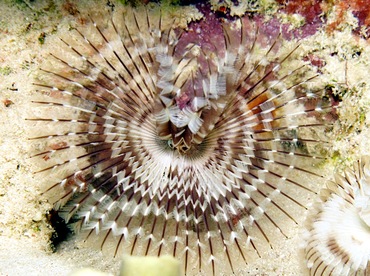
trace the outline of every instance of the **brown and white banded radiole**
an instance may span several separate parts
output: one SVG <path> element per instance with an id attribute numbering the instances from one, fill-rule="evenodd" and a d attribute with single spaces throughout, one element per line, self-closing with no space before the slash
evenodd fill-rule
<path id="1" fill-rule="evenodd" d="M 39 92 L 35 97 L 34 117 L 29 119 L 33 125 L 35 153 L 33 159 L 47 179 L 47 196 L 54 202 L 60 216 L 74 225 L 74 230 L 88 234 L 85 238 L 116 254 L 121 251 L 136 255 L 159 255 L 170 254 L 182 260 L 185 273 L 189 275 L 230 273 L 240 274 L 245 265 L 271 247 L 275 239 L 288 235 L 290 222 L 296 223 L 301 220 L 295 209 L 305 210 L 308 196 L 314 194 L 315 186 L 305 178 L 320 177 L 314 170 L 312 164 L 322 158 L 314 150 L 324 143 L 312 133 L 323 131 L 332 122 L 324 120 L 324 116 L 333 110 L 330 101 L 323 100 L 323 89 L 308 85 L 315 77 L 302 60 L 296 45 L 291 48 L 279 35 L 272 39 L 246 17 L 222 23 L 212 14 L 206 18 L 216 31 L 207 35 L 201 27 L 192 33 L 173 27 L 174 20 L 157 6 L 146 8 L 128 9 L 124 13 L 117 11 L 108 16 L 87 16 L 83 25 L 79 25 L 66 36 L 62 36 L 48 63 L 43 66 L 36 82 Z"/>
<path id="2" fill-rule="evenodd" d="M 348 168 L 344 171 L 344 175 L 336 174 L 334 182 L 329 182 L 326 189 L 323 189 L 321 193 L 321 200 L 316 205 L 311 216 L 308 221 L 308 228 L 306 241 L 305 252 L 308 267 L 311 275 L 370 275 L 370 156 L 364 156 L 358 161 L 354 163 L 353 169 Z"/>

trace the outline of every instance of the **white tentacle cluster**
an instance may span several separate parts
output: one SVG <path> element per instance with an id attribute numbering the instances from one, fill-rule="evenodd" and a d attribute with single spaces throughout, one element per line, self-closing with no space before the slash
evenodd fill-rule
<path id="1" fill-rule="evenodd" d="M 344 171 L 344 175 L 336 174 L 334 182 L 330 182 L 321 194 L 321 201 L 317 203 L 315 210 L 309 221 L 308 235 L 307 244 L 305 249 L 307 262 L 311 275 L 369 275 L 370 271 L 370 160 L 370 156 L 364 156 L 358 161 L 354 163 L 353 169 L 348 168 Z"/>

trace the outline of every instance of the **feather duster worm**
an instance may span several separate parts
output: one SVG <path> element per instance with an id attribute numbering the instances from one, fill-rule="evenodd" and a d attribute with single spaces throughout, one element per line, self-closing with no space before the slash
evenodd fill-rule
<path id="1" fill-rule="evenodd" d="M 305 85 L 316 76 L 300 61 L 295 68 L 288 68 L 287 64 L 296 57 L 297 46 L 287 50 L 279 36 L 272 40 L 246 18 L 222 24 L 213 16 L 204 21 L 212 31 L 202 29 L 186 32 L 173 28 L 173 20 L 158 8 L 129 9 L 124 15 L 116 11 L 110 19 L 96 21 L 97 16 L 87 17 L 85 24 L 71 31 L 70 35 L 60 39 L 61 48 L 51 54 L 49 65 L 44 66 L 36 84 L 41 90 L 34 102 L 37 106 L 33 119 L 36 152 L 33 159 L 48 180 L 47 193 L 61 216 L 77 230 L 88 230 L 86 240 L 92 240 L 116 254 L 119 250 L 136 255 L 157 255 L 170 254 L 182 260 L 186 274 L 237 272 L 247 263 L 270 247 L 276 235 L 286 236 L 289 231 L 287 220 L 296 223 L 299 219 L 291 212 L 296 208 L 305 209 L 305 194 L 314 192 L 312 187 L 304 183 L 305 176 L 321 177 L 312 171 L 313 160 L 321 160 L 311 151 L 322 142 L 311 134 L 312 129 L 324 129 L 327 123 L 320 118 L 332 109 L 330 102 L 322 100 L 322 90 L 311 90 Z"/>
<path id="2" fill-rule="evenodd" d="M 307 262 L 311 275 L 369 275 L 370 271 L 370 156 L 365 156 L 359 161 L 354 163 L 353 169 L 346 169 L 343 176 L 338 174 L 335 175 L 335 181 L 328 184 L 326 189 L 321 192 L 321 202 L 318 203 L 312 216 L 309 220 L 308 237 L 305 251 Z"/>

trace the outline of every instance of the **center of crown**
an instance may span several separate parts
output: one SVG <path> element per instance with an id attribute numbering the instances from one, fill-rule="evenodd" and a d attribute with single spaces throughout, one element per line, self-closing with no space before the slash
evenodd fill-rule
<path id="1" fill-rule="evenodd" d="M 192 147 L 190 143 L 190 145 L 187 144 L 183 138 L 182 138 L 175 144 L 173 139 L 168 140 L 168 146 L 172 149 L 176 151 L 180 154 L 182 155 L 186 155 Z"/>
<path id="2" fill-rule="evenodd" d="M 162 141 L 162 145 L 169 151 L 173 152 L 174 154 L 182 157 L 186 159 L 193 160 L 198 159 L 203 157 L 211 145 L 205 140 L 201 143 L 200 144 L 196 144 L 192 143 L 189 145 L 182 139 L 178 142 L 175 144 L 173 140 L 169 139 L 170 140 Z"/>

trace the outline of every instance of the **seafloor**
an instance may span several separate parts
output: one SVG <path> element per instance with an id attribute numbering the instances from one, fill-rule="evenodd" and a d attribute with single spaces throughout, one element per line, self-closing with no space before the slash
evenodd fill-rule
<path id="1" fill-rule="evenodd" d="M 53 50 L 52 39 L 61 35 L 67 22 L 76 20 L 79 9 L 88 9 L 93 6 L 97 9 L 120 4 L 113 1 L 79 1 L 77 6 L 73 1 L 51 0 L 5 0 L 0 2 L 0 191 L 0 275 L 66 275 L 79 268 L 90 267 L 113 274 L 117 273 L 120 264 L 119 260 L 106 257 L 99 251 L 76 246 L 73 241 L 63 242 L 54 253 L 49 242 L 52 231 L 47 214 L 52 207 L 45 198 L 40 195 L 40 185 L 31 168 L 28 134 L 29 121 L 24 120 L 28 117 L 32 96 L 36 90 L 33 84 L 34 76 L 49 51 Z M 228 12 L 232 15 L 239 15 L 247 12 L 261 14 L 265 20 L 282 24 L 287 28 L 295 29 L 297 36 L 301 37 L 301 48 L 312 56 L 311 65 L 321 72 L 320 80 L 335 94 L 340 106 L 338 119 L 333 130 L 333 148 L 323 169 L 323 174 L 330 178 L 334 172 L 342 169 L 363 155 L 369 154 L 370 134 L 369 128 L 370 116 L 369 110 L 370 92 L 369 74 L 370 70 L 370 47 L 368 41 L 368 5 L 359 5 L 359 1 L 339 1 L 335 4 L 330 1 L 254 1 L 250 6 L 246 0 L 236 8 L 231 1 L 213 1 L 221 4 L 212 6 L 220 12 Z M 283 239 L 262 258 L 249 265 L 245 275 L 301 275 L 307 273 L 300 251 L 302 224 L 293 228 L 288 239 Z"/>

